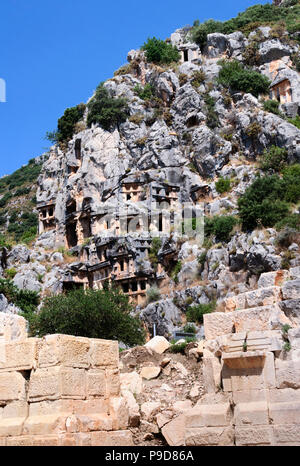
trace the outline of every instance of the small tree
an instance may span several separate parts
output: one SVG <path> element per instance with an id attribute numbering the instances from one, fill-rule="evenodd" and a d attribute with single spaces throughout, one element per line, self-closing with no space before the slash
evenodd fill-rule
<path id="1" fill-rule="evenodd" d="M 231 186 L 231 184 L 230 179 L 226 178 L 220 177 L 218 181 L 215 184 L 216 189 L 218 193 L 222 194 L 229 191 Z"/>
<path id="2" fill-rule="evenodd" d="M 235 91 L 241 91 L 252 94 L 257 97 L 259 94 L 263 94 L 267 93 L 271 82 L 267 77 L 255 71 L 250 69 L 244 68 L 242 64 L 235 60 L 229 61 L 222 60 L 220 63 L 221 67 L 218 78 L 218 82 L 224 86 L 229 88 Z"/>
<path id="3" fill-rule="evenodd" d="M 178 62 L 180 58 L 180 55 L 176 47 L 171 44 L 157 38 L 153 37 L 148 39 L 141 48 L 145 51 L 146 57 L 148 62 L 168 64 L 174 62 Z"/>
<path id="4" fill-rule="evenodd" d="M 114 98 L 110 96 L 106 88 L 101 83 L 97 88 L 94 96 L 88 104 L 88 111 L 87 124 L 89 127 L 94 123 L 98 124 L 105 129 L 108 130 L 112 127 L 121 123 L 125 121 L 129 115 L 129 111 L 126 98 Z"/>
<path id="5" fill-rule="evenodd" d="M 41 336 L 48 334 L 59 333 L 92 338 L 101 338 L 106 339 L 119 340 L 128 345 L 144 344 L 145 335 L 139 320 L 131 315 L 132 307 L 129 303 L 128 297 L 117 289 L 111 288 L 100 290 L 73 290 L 66 294 L 56 296 L 48 297 L 44 300 L 41 310 L 36 316 L 31 325 L 31 329 L 34 334 Z"/>
<path id="6" fill-rule="evenodd" d="M 287 150 L 283 148 L 278 147 L 274 145 L 273 145 L 268 149 L 270 150 L 265 149 L 260 159 L 260 163 L 261 169 L 265 171 L 272 170 L 276 172 L 278 172 L 282 170 L 286 164 L 287 152 Z"/>

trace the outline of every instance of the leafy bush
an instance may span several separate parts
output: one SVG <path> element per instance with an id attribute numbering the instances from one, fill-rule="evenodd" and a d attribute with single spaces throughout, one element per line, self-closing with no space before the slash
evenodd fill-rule
<path id="1" fill-rule="evenodd" d="M 277 100 L 271 99 L 269 100 L 264 101 L 263 106 L 263 107 L 265 111 L 270 112 L 274 114 L 280 115 L 279 107 L 279 103 Z"/>
<path id="2" fill-rule="evenodd" d="M 231 186 L 231 184 L 230 179 L 226 178 L 220 177 L 218 181 L 215 184 L 215 185 L 217 192 L 221 194 L 229 191 Z"/>
<path id="3" fill-rule="evenodd" d="M 238 199 L 239 215 L 242 220 L 242 225 L 244 230 L 251 230 L 260 225 L 267 227 L 271 227 L 289 216 L 289 203 L 296 202 L 300 199 L 300 186 L 299 182 L 300 176 L 300 164 L 295 164 L 284 169 L 282 179 L 277 175 L 259 177 L 247 188 L 245 193 Z"/>
<path id="4" fill-rule="evenodd" d="M 288 31 L 291 32 L 298 31 L 299 27 L 300 7 L 297 0 L 286 0 L 282 5 L 278 6 L 268 3 L 263 5 L 259 4 L 249 7 L 243 12 L 238 14 L 236 17 L 224 22 L 211 20 L 206 21 L 201 24 L 197 21 L 194 22 L 194 26 L 190 34 L 192 40 L 203 48 L 207 41 L 207 34 L 216 32 L 228 34 L 239 30 L 247 34 L 260 26 L 283 21 Z M 291 9 L 291 5 L 295 5 Z"/>
<path id="5" fill-rule="evenodd" d="M 276 172 L 278 172 L 282 170 L 285 166 L 286 165 L 287 151 L 285 148 L 281 148 L 274 145 L 272 145 L 269 149 L 265 149 L 260 159 L 260 165 L 261 169 L 265 171 L 272 170 Z"/>
<path id="6" fill-rule="evenodd" d="M 13 279 L 17 273 L 17 270 L 14 268 L 9 268 L 11 269 L 6 269 L 5 271 L 5 275 L 7 279 Z"/>
<path id="7" fill-rule="evenodd" d="M 283 219 L 276 223 L 275 227 L 277 230 L 281 230 L 282 228 L 287 227 L 294 230 L 300 230 L 300 218 L 299 214 L 294 214 L 296 213 L 292 214 L 291 214 L 283 218 Z"/>
<path id="8" fill-rule="evenodd" d="M 259 65 L 260 61 L 260 57 L 259 48 L 258 44 L 253 41 L 249 43 L 249 44 L 245 49 L 243 53 L 243 57 L 244 63 L 250 66 L 252 66 Z"/>
<path id="9" fill-rule="evenodd" d="M 197 333 L 197 329 L 196 328 L 192 323 L 189 323 L 185 325 L 183 329 L 185 333 L 193 333 L 193 334 Z"/>
<path id="10" fill-rule="evenodd" d="M 192 75 L 191 84 L 193 87 L 197 89 L 200 85 L 204 83 L 206 79 L 206 75 L 203 70 L 196 70 L 198 71 L 194 71 Z"/>
<path id="11" fill-rule="evenodd" d="M 106 88 L 101 83 L 97 88 L 94 96 L 88 104 L 88 110 L 87 125 L 90 127 L 93 123 L 98 124 L 106 130 L 125 121 L 129 114 L 127 102 L 126 98 L 114 98 L 110 96 Z"/>
<path id="12" fill-rule="evenodd" d="M 215 216 L 211 218 L 205 217 L 205 236 L 208 237 L 214 235 L 217 241 L 222 241 L 227 242 L 230 240 L 230 236 L 233 228 L 237 223 L 237 219 L 232 216 Z"/>
<path id="13" fill-rule="evenodd" d="M 158 301 L 161 297 L 161 294 L 159 289 L 155 286 L 151 287 L 147 290 L 147 302 L 149 303 Z"/>
<path id="14" fill-rule="evenodd" d="M 0 294 L 4 294 L 9 303 L 15 304 L 18 307 L 23 311 L 23 315 L 26 319 L 30 320 L 32 315 L 36 312 L 37 306 L 39 305 L 40 299 L 38 293 L 34 291 L 18 289 L 10 279 L 0 279 Z"/>
<path id="15" fill-rule="evenodd" d="M 190 306 L 186 314 L 187 320 L 189 322 L 196 322 L 200 324 L 204 323 L 203 322 L 203 315 L 209 313 L 213 312 L 216 306 L 216 302 L 210 302 L 212 303 L 205 304 L 201 304 Z"/>
<path id="16" fill-rule="evenodd" d="M 294 164 L 283 169 L 282 173 L 284 178 L 282 179 L 284 195 L 284 200 L 290 203 L 298 202 L 300 198 L 300 182 L 299 184 L 300 176 L 300 164 Z"/>
<path id="17" fill-rule="evenodd" d="M 180 343 L 176 344 L 176 343 L 172 345 L 169 347 L 169 351 L 173 353 L 180 353 L 184 354 L 184 352 L 188 343 L 187 341 Z"/>
<path id="18" fill-rule="evenodd" d="M 0 194 L 8 190 L 11 191 L 16 187 L 22 186 L 27 183 L 30 184 L 34 183 L 39 175 L 41 170 L 42 164 L 37 162 L 32 158 L 28 163 L 28 164 L 20 168 L 10 175 L 4 177 L 0 179 Z M 12 193 L 7 193 L 6 196 L 12 197 Z"/>
<path id="19" fill-rule="evenodd" d="M 148 100 L 152 98 L 154 94 L 154 89 L 152 85 L 148 83 L 143 87 L 139 85 L 139 84 L 135 86 L 133 90 L 138 97 L 139 97 L 143 100 Z"/>
<path id="20" fill-rule="evenodd" d="M 234 91 L 241 91 L 252 94 L 257 97 L 259 94 L 263 94 L 267 93 L 271 82 L 267 77 L 253 70 L 244 68 L 242 64 L 236 60 L 230 61 L 220 60 L 221 68 L 219 72 L 218 82 L 225 87 L 230 88 Z"/>
<path id="21" fill-rule="evenodd" d="M 168 64 L 174 62 L 178 62 L 180 58 L 179 52 L 176 47 L 171 44 L 159 39 L 153 37 L 148 39 L 141 48 L 145 51 L 146 58 L 148 62 Z"/>
<path id="22" fill-rule="evenodd" d="M 154 270 L 155 271 L 157 270 L 158 262 L 158 252 L 161 247 L 162 243 L 162 242 L 161 238 L 157 237 L 155 237 L 152 239 L 151 246 L 149 252 L 149 259 Z"/>
<path id="23" fill-rule="evenodd" d="M 71 107 L 66 109 L 63 116 L 58 119 L 57 130 L 53 132 L 47 132 L 46 137 L 49 140 L 54 143 L 58 142 L 59 143 L 66 143 L 72 138 L 75 131 L 75 126 L 83 117 L 86 106 L 82 103 L 74 107 Z"/>
<path id="24" fill-rule="evenodd" d="M 140 322 L 137 318 L 131 316 L 132 307 L 129 303 L 128 297 L 116 289 L 112 289 L 94 290 L 90 289 L 85 291 L 81 289 L 72 291 L 64 295 L 53 296 L 45 298 L 41 310 L 36 316 L 32 326 L 34 333 L 40 336 L 57 333 L 96 338 L 119 340 L 128 345 L 143 344 L 145 339 L 145 335 Z"/>
<path id="25" fill-rule="evenodd" d="M 174 281 L 176 285 L 178 282 L 178 274 L 180 271 L 182 267 L 182 262 L 179 260 L 174 267 L 171 274 L 171 277 Z"/>
<path id="26" fill-rule="evenodd" d="M 217 113 L 215 109 L 215 99 L 207 93 L 204 97 L 204 99 L 206 106 L 206 124 L 209 128 L 213 129 L 219 126 L 219 118 Z"/>

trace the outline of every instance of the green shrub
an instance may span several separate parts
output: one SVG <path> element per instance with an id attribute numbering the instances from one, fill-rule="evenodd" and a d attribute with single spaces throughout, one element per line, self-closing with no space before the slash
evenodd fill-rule
<path id="1" fill-rule="evenodd" d="M 174 267 L 171 273 L 171 277 L 174 281 L 176 285 L 178 282 L 178 274 L 180 271 L 182 267 L 182 262 L 179 260 Z"/>
<path id="2" fill-rule="evenodd" d="M 201 24 L 197 21 L 194 22 L 194 26 L 190 34 L 192 40 L 194 40 L 199 46 L 203 48 L 207 41 L 207 34 L 217 32 L 228 34 L 237 31 L 241 31 L 247 34 L 261 26 L 284 21 L 285 26 L 290 33 L 300 30 L 299 29 L 300 6 L 296 0 L 286 0 L 282 5 L 278 6 L 274 4 L 267 3 L 263 5 L 259 4 L 251 6 L 244 11 L 238 14 L 236 17 L 223 22 L 219 21 L 209 20 Z M 291 5 L 295 5 L 291 9 Z"/>
<path id="3" fill-rule="evenodd" d="M 12 280 L 15 276 L 17 274 L 17 270 L 14 268 L 9 268 L 11 269 L 6 269 L 5 272 L 5 277 L 8 279 Z"/>
<path id="4" fill-rule="evenodd" d="M 128 345 L 143 344 L 145 339 L 144 331 L 139 320 L 131 316 L 132 308 L 128 301 L 128 297 L 116 289 L 112 289 L 94 290 L 90 289 L 85 291 L 81 289 L 72 291 L 66 294 L 49 297 L 45 298 L 40 312 L 37 314 L 32 326 L 35 334 L 40 336 L 57 333 L 96 338 L 119 340 Z"/>
<path id="5" fill-rule="evenodd" d="M 271 99 L 269 100 L 264 101 L 263 106 L 264 110 L 268 112 L 270 112 L 274 114 L 280 115 L 279 106 L 279 102 L 276 100 Z"/>
<path id="6" fill-rule="evenodd" d="M 203 51 L 203 49 L 207 42 L 207 35 L 216 32 L 221 32 L 222 27 L 223 23 L 219 21 L 215 21 L 211 19 L 202 24 L 199 24 L 199 22 L 195 21 L 193 30 L 192 30 L 190 34 L 192 42 L 193 40 Z"/>
<path id="7" fill-rule="evenodd" d="M 40 301 L 39 295 L 37 292 L 28 290 L 22 290 L 15 286 L 11 279 L 0 279 L 0 294 L 4 294 L 9 303 L 14 304 L 22 310 L 22 314 L 26 319 L 30 321 L 35 312 Z"/>
<path id="8" fill-rule="evenodd" d="M 149 260 L 155 272 L 157 270 L 158 262 L 158 251 L 160 250 L 162 243 L 161 238 L 157 237 L 155 237 L 152 239 L 151 246 L 149 252 Z"/>
<path id="9" fill-rule="evenodd" d="M 189 323 L 185 325 L 183 329 L 185 333 L 191 333 L 195 334 L 197 333 L 197 329 L 196 328 L 192 323 Z"/>
<path id="10" fill-rule="evenodd" d="M 300 218 L 299 214 L 294 214 L 296 213 L 288 215 L 278 222 L 276 223 L 275 227 L 277 230 L 281 230 L 282 228 L 286 227 L 290 228 L 294 230 L 300 230 Z"/>
<path id="11" fill-rule="evenodd" d="M 219 118 L 217 113 L 215 109 L 215 99 L 207 93 L 204 97 L 204 99 L 206 106 L 206 124 L 209 128 L 213 129 L 219 126 Z"/>
<path id="12" fill-rule="evenodd" d="M 191 85 L 195 88 L 197 89 L 200 85 L 204 83 L 206 79 L 206 75 L 203 70 L 197 70 L 192 73 Z"/>
<path id="13" fill-rule="evenodd" d="M 110 128 L 123 122 L 128 118 L 129 112 L 126 98 L 114 98 L 110 96 L 106 88 L 101 83 L 97 88 L 94 96 L 88 104 L 88 110 L 87 125 L 90 127 L 93 123 L 98 124 L 106 130 L 109 130 Z"/>
<path id="14" fill-rule="evenodd" d="M 260 159 L 260 168 L 264 171 L 272 170 L 276 172 L 280 172 L 286 165 L 287 154 L 287 150 L 285 148 L 281 148 L 274 145 L 272 145 L 269 149 L 265 149 Z"/>
<path id="15" fill-rule="evenodd" d="M 74 107 L 67 108 L 64 113 L 62 117 L 58 119 L 57 130 L 53 132 L 47 132 L 46 137 L 49 140 L 54 143 L 58 142 L 59 143 L 66 143 L 72 138 L 75 131 L 75 126 L 83 117 L 86 106 L 82 103 Z"/>
<path id="16" fill-rule="evenodd" d="M 180 353 L 184 354 L 184 352 L 188 343 L 187 341 L 180 343 L 176 344 L 176 343 L 172 345 L 169 347 L 169 351 L 173 353 Z"/>
<path id="17" fill-rule="evenodd" d="M 282 174 L 283 172 L 283 180 L 284 200 L 291 203 L 295 203 L 299 201 L 300 197 L 300 182 L 299 184 L 300 176 L 300 164 L 294 164 L 283 169 Z"/>
<path id="18" fill-rule="evenodd" d="M 205 304 L 201 304 L 190 306 L 186 314 L 187 320 L 189 322 L 195 322 L 201 324 L 203 323 L 203 315 L 209 313 L 213 312 L 216 306 L 216 302 L 210 302 L 212 303 Z"/>
<path id="19" fill-rule="evenodd" d="M 174 62 L 178 62 L 180 58 L 179 52 L 176 47 L 171 44 L 159 39 L 153 37 L 148 39 L 141 48 L 145 51 L 146 58 L 148 62 L 168 64 Z"/>
<path id="20" fill-rule="evenodd" d="M 154 89 L 152 85 L 148 83 L 143 87 L 139 85 L 139 84 L 135 86 L 133 90 L 137 96 L 143 100 L 149 100 L 153 97 L 154 93 Z"/>
<path id="21" fill-rule="evenodd" d="M 212 235 L 215 235 L 217 241 L 228 242 L 234 226 L 236 225 L 238 221 L 236 217 L 230 216 L 215 216 L 211 218 L 205 217 L 205 225 L 204 229 L 206 239 Z"/>
<path id="22" fill-rule="evenodd" d="M 155 286 L 151 286 L 147 291 L 147 301 L 148 303 L 155 302 L 159 300 L 160 300 L 161 296 L 160 290 Z"/>
<path id="23" fill-rule="evenodd" d="M 202 266 L 205 264 L 207 257 L 207 252 L 205 251 L 201 253 L 197 258 L 198 263 Z"/>
<path id="24" fill-rule="evenodd" d="M 243 60 L 246 65 L 252 66 L 259 65 L 260 61 L 259 45 L 255 42 L 253 41 L 249 43 L 249 44 L 245 49 L 243 53 Z"/>
<path id="25" fill-rule="evenodd" d="M 256 178 L 252 184 L 247 188 L 245 192 L 238 200 L 239 214 L 242 221 L 242 226 L 244 230 L 251 230 L 260 225 L 267 227 L 272 227 L 278 222 L 287 217 L 289 213 L 289 203 L 297 201 L 300 197 L 300 186 L 297 182 L 300 178 L 300 165 L 294 165 L 284 169 L 282 179 L 278 175 L 274 175 Z"/>
<path id="26" fill-rule="evenodd" d="M 220 177 L 218 181 L 215 184 L 215 185 L 217 192 L 221 194 L 229 191 L 231 187 L 231 184 L 230 179 L 226 178 Z"/>
<path id="27" fill-rule="evenodd" d="M 267 93 L 271 82 L 267 77 L 255 71 L 250 69 L 244 68 L 242 64 L 236 60 L 230 61 L 220 60 L 221 68 L 219 72 L 218 81 L 223 86 L 231 89 L 234 91 L 241 91 L 252 94 L 257 97 L 259 94 L 263 94 Z"/>

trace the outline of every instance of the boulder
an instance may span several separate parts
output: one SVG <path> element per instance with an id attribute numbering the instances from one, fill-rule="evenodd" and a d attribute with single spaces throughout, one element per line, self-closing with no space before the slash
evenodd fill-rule
<path id="1" fill-rule="evenodd" d="M 157 353 L 161 354 L 163 353 L 171 346 L 169 342 L 164 337 L 160 336 L 156 336 L 153 338 L 144 345 L 149 348 L 150 348 Z"/>
<path id="2" fill-rule="evenodd" d="M 161 371 L 161 368 L 156 366 L 146 366 L 142 368 L 140 374 L 141 377 L 147 380 L 150 380 L 158 377 Z"/>

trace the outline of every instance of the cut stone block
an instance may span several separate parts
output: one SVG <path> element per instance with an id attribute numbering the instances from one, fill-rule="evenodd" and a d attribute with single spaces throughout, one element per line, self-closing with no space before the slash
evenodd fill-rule
<path id="1" fill-rule="evenodd" d="M 128 430 L 122 430 L 115 432 L 91 432 L 91 446 L 133 446 L 132 433 Z"/>
<path id="2" fill-rule="evenodd" d="M 272 445 L 272 426 L 260 426 L 256 425 L 254 426 L 237 426 L 235 429 L 235 437 L 237 446 L 248 445 Z"/>
<path id="3" fill-rule="evenodd" d="M 163 435 L 169 446 L 180 446 L 185 445 L 185 432 L 186 434 L 185 425 L 185 414 L 181 414 L 168 423 L 163 426 L 161 431 Z"/>
<path id="4" fill-rule="evenodd" d="M 219 390 L 221 383 L 221 373 L 222 367 L 220 362 L 218 358 L 214 357 L 215 358 L 203 358 L 203 364 L 202 369 L 203 373 L 203 377 L 206 391 L 209 393 L 213 393 Z"/>
<path id="5" fill-rule="evenodd" d="M 15 400 L 26 400 L 25 382 L 25 378 L 18 372 L 4 372 L 0 374 L 0 401 L 9 402 Z"/>
<path id="6" fill-rule="evenodd" d="M 268 406 L 267 401 L 257 401 L 250 403 L 249 402 L 243 403 L 239 403 L 235 406 L 234 415 L 234 419 L 235 425 L 250 425 L 248 424 L 257 425 L 266 425 L 269 423 L 268 414 Z"/>
<path id="7" fill-rule="evenodd" d="M 233 333 L 234 325 L 234 320 L 233 315 L 235 312 L 222 313 L 220 312 L 213 312 L 215 313 L 204 314 L 203 318 L 204 322 L 204 328 L 205 336 L 206 340 L 214 340 L 217 336 L 227 334 Z"/>
<path id="8" fill-rule="evenodd" d="M 17 370 L 20 371 L 26 370 L 30 370 L 36 367 L 37 349 L 37 345 L 38 339 L 34 338 L 27 338 L 29 339 L 4 344 L 1 351 L 2 357 L 0 361 L 0 372 Z"/>
<path id="9" fill-rule="evenodd" d="M 107 397 L 114 396 L 118 396 L 120 393 L 120 377 L 119 370 L 117 369 L 107 369 L 106 372 L 106 395 Z"/>
<path id="10" fill-rule="evenodd" d="M 106 374 L 104 369 L 92 369 L 88 371 L 86 375 L 87 379 L 87 395 L 90 396 L 106 396 L 107 391 L 106 384 Z"/>
<path id="11" fill-rule="evenodd" d="M 278 326 L 279 326 L 283 323 L 289 322 L 277 304 L 264 306 L 244 310 L 224 313 L 217 312 L 204 315 L 204 328 L 206 339 L 214 339 L 218 336 L 237 332 L 238 333 L 243 332 L 273 330 L 275 319 Z"/>
<path id="12" fill-rule="evenodd" d="M 69 336 L 71 335 L 64 335 L 56 334 L 54 335 L 48 335 L 41 340 L 39 344 L 38 367 L 42 368 L 54 366 L 58 365 L 67 367 L 82 368 L 88 368 L 90 364 L 89 359 L 89 355 L 90 343 L 88 338 Z"/>
<path id="13" fill-rule="evenodd" d="M 276 359 L 275 364 L 276 376 L 277 388 L 284 388 L 288 387 L 293 388 L 300 388 L 300 361 L 287 360 L 287 361 Z"/>
<path id="14" fill-rule="evenodd" d="M 277 302 L 281 300 L 281 288 L 277 286 L 270 286 L 272 287 L 261 288 L 251 291 L 245 293 L 246 301 L 246 306 L 244 307 L 250 308 L 262 306 L 270 305 Z"/>
<path id="15" fill-rule="evenodd" d="M 252 403 L 267 402 L 269 394 L 269 390 L 265 389 L 256 390 L 254 389 L 249 389 L 251 390 L 241 391 L 233 391 L 232 395 L 234 403 L 237 405 L 239 403 L 245 404 Z"/>
<path id="16" fill-rule="evenodd" d="M 286 401 L 288 402 L 276 403 L 269 403 L 269 412 L 274 424 L 300 424 L 300 402 L 292 401 Z"/>
<path id="17" fill-rule="evenodd" d="M 294 445 L 300 445 L 300 424 L 297 425 L 293 424 L 288 425 L 284 424 L 285 425 L 274 425 L 273 429 L 274 435 L 275 444 L 278 445 L 285 445 L 289 446 Z"/>
<path id="18" fill-rule="evenodd" d="M 206 427 L 225 426 L 229 425 L 232 415 L 229 403 L 220 403 L 216 404 L 203 404 L 200 406 L 198 405 L 192 409 L 184 412 L 185 416 L 185 424 L 186 428 Z"/>
<path id="19" fill-rule="evenodd" d="M 10 418 L 0 419 L 0 437 L 4 437 L 15 436 L 21 435 L 23 427 L 23 424 L 26 418 L 24 417 L 17 417 L 15 418 Z"/>
<path id="20" fill-rule="evenodd" d="M 200 428 L 190 428 L 186 429 L 185 436 L 185 446 L 229 446 L 234 445 L 234 431 L 233 427 L 204 427 Z"/>
<path id="21" fill-rule="evenodd" d="M 112 368 L 118 368 L 119 362 L 119 349 L 117 341 L 104 340 L 96 339 L 90 339 L 90 351 L 89 355 L 91 366 L 94 367 L 112 366 Z"/>
<path id="22" fill-rule="evenodd" d="M 63 398 L 84 399 L 86 396 L 86 378 L 85 369 L 55 366 L 53 367 L 36 369 L 31 376 L 29 384 L 29 398 L 30 402 Z"/>
<path id="23" fill-rule="evenodd" d="M 0 336 L 2 336 L 4 341 L 6 342 L 24 340 L 27 336 L 27 325 L 26 320 L 22 317 L 18 315 L 0 312 Z"/>
<path id="24" fill-rule="evenodd" d="M 230 368 L 235 369 L 241 369 L 252 368 L 263 367 L 265 362 L 265 358 L 266 356 L 265 352 L 259 351 L 248 351 L 244 352 L 230 353 L 223 353 L 222 358 L 223 362 Z"/>
<path id="25" fill-rule="evenodd" d="M 289 271 L 287 270 L 278 270 L 278 271 L 262 273 L 258 281 L 258 288 L 264 288 L 274 286 L 282 286 L 283 282 L 289 278 Z"/>
<path id="26" fill-rule="evenodd" d="M 66 431 L 66 421 L 67 417 L 65 416 L 55 414 L 53 415 L 31 416 L 25 420 L 22 432 L 25 435 L 43 435 L 57 433 Z"/>

